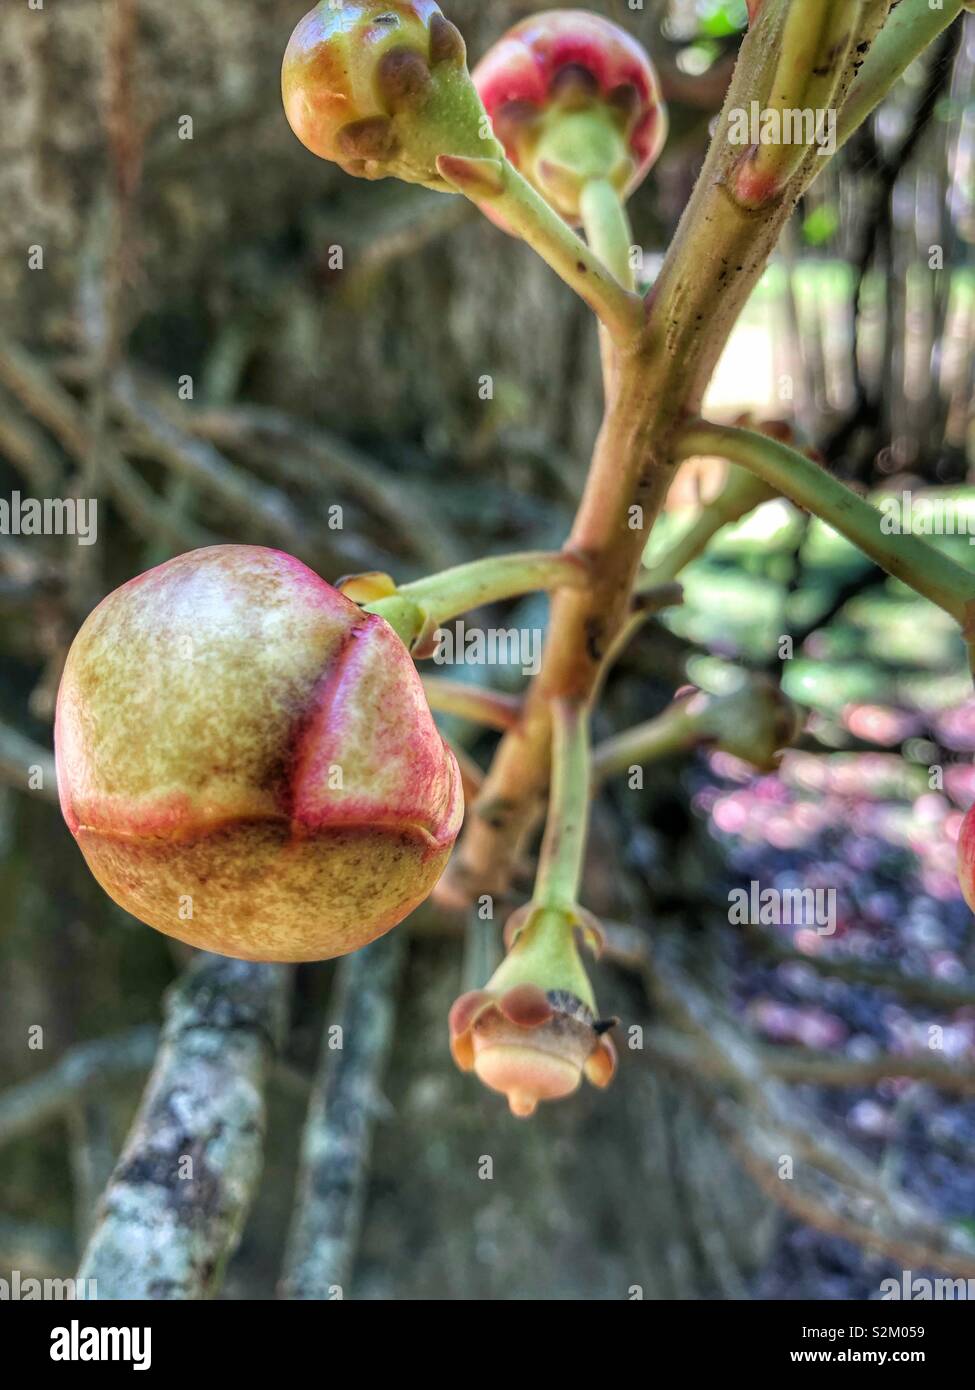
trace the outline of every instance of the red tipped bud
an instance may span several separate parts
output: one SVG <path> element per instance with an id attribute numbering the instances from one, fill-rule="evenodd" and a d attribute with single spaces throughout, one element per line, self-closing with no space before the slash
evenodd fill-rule
<path id="1" fill-rule="evenodd" d="M 661 151 L 666 134 L 666 114 L 655 69 L 643 47 L 619 26 L 597 14 L 573 10 L 552 10 L 519 22 L 490 49 L 474 70 L 473 79 L 509 158 L 559 212 L 571 221 L 578 221 L 581 190 L 590 179 L 607 179 L 626 197 L 641 183 Z"/>
<path id="2" fill-rule="evenodd" d="M 111 897 L 139 919 L 192 945 L 241 958 L 284 961 L 326 958 L 354 951 L 396 924 L 432 891 L 460 827 L 463 808 L 457 762 L 435 728 L 415 667 L 402 643 L 383 619 L 361 610 L 290 555 L 259 547 L 227 545 L 190 552 L 142 575 L 110 594 L 87 618 L 69 652 L 59 694 L 55 741 L 62 812 L 93 873 Z"/>

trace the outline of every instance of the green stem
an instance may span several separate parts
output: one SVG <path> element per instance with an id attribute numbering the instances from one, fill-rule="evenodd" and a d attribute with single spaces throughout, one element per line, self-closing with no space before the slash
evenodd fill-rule
<path id="1" fill-rule="evenodd" d="M 641 766 L 693 747 L 699 738 L 697 721 L 686 711 L 686 700 L 677 705 L 673 705 L 654 718 L 606 740 L 595 749 L 593 756 L 593 776 L 596 783 L 623 772 L 634 766 Z"/>
<path id="2" fill-rule="evenodd" d="M 437 677 L 423 676 L 423 686 L 431 709 L 502 731 L 512 728 L 517 724 L 522 703 L 517 697 L 463 682 Z"/>
<path id="3" fill-rule="evenodd" d="M 515 597 L 531 592 L 561 588 L 585 588 L 588 576 L 585 564 L 573 555 L 563 552 L 527 552 L 490 557 L 456 566 L 398 587 L 399 594 L 433 610 L 442 618 L 452 617 L 487 603 Z"/>
<path id="4" fill-rule="evenodd" d="M 720 455 L 750 470 L 782 494 L 829 524 L 883 569 L 949 613 L 966 631 L 975 613 L 975 576 L 915 535 L 883 533 L 881 512 L 804 455 L 760 433 L 697 421 L 684 428 L 675 440 L 675 460 L 699 456 Z"/>
<path id="5" fill-rule="evenodd" d="M 961 0 L 943 0 L 943 8 L 932 8 L 928 0 L 903 0 L 889 15 L 876 37 L 851 87 L 849 95 L 840 112 L 838 127 L 838 144 L 842 146 L 876 108 L 908 67 L 965 8 Z"/>
<path id="6" fill-rule="evenodd" d="M 632 231 L 623 200 L 617 190 L 609 180 L 596 177 L 585 184 L 580 199 L 580 211 L 588 244 L 624 288 L 631 291 L 635 290 L 635 277 L 631 265 Z"/>
<path id="7" fill-rule="evenodd" d="M 802 139 L 786 141 L 786 124 L 795 112 L 828 112 L 834 108 L 848 59 L 856 39 L 861 15 L 861 0 L 793 0 L 783 19 L 776 67 L 763 109 L 763 122 L 771 115 L 778 116 L 780 140 L 775 143 L 758 143 L 741 166 L 735 184 L 736 194 L 744 206 L 757 207 L 778 195 L 809 158 L 813 143 L 802 124 Z M 825 138 L 825 129 L 815 135 L 820 139 Z"/>
<path id="8" fill-rule="evenodd" d="M 588 303 L 618 344 L 632 343 L 644 324 L 644 307 L 638 296 L 626 290 L 599 258 L 508 161 L 445 156 L 438 160 L 438 170 L 449 183 L 478 206 L 499 216 L 508 229 L 528 243 L 576 293 Z"/>
<path id="9" fill-rule="evenodd" d="M 644 570 L 637 582 L 635 592 L 640 593 L 646 588 L 651 588 L 674 579 L 691 563 L 702 555 L 713 538 L 729 522 L 716 507 L 705 507 L 668 550 L 650 567 Z"/>
<path id="10" fill-rule="evenodd" d="M 588 709 L 579 702 L 558 699 L 552 702 L 553 727 L 551 796 L 533 896 L 533 906 L 571 912 L 577 901 L 587 838 L 591 778 Z"/>
<path id="11" fill-rule="evenodd" d="M 529 552 L 487 558 L 451 568 L 398 587 L 394 593 L 364 605 L 364 610 L 384 617 L 410 647 L 451 618 L 486 604 L 538 591 L 587 587 L 588 571 L 584 562 L 569 552 Z"/>

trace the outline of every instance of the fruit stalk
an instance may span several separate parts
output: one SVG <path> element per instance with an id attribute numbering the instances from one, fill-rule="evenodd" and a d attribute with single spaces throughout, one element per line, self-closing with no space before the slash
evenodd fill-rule
<path id="1" fill-rule="evenodd" d="M 536 907 L 572 912 L 577 902 L 588 829 L 591 775 L 588 718 L 585 708 L 577 703 L 560 700 L 553 702 L 553 763 L 551 788 L 546 827 L 541 850 L 532 901 Z"/>
<path id="2" fill-rule="evenodd" d="M 881 512 L 804 455 L 774 439 L 749 430 L 697 421 L 684 428 L 675 440 L 675 461 L 702 455 L 719 454 L 746 468 L 785 496 L 828 523 L 888 573 L 946 611 L 968 632 L 975 616 L 975 576 L 915 534 L 886 534 L 881 530 Z"/>

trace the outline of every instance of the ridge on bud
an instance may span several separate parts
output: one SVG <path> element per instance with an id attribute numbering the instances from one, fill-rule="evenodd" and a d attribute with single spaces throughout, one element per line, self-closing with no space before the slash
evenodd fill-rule
<path id="1" fill-rule="evenodd" d="M 656 71 L 645 49 L 618 25 L 600 15 L 580 10 L 552 10 L 526 18 L 507 32 L 476 65 L 472 77 L 509 159 L 565 219 L 578 224 L 583 187 L 592 180 L 608 180 L 621 197 L 628 197 L 643 180 L 661 152 L 666 136 L 667 120 Z"/>
<path id="2" fill-rule="evenodd" d="M 449 1013 L 450 1050 L 460 1070 L 474 1073 L 490 1089 L 506 1095 L 512 1114 L 526 1118 L 534 1113 L 539 1102 L 567 1097 L 578 1089 L 583 1076 L 600 1088 L 608 1086 L 616 1071 L 616 1051 L 608 1033 L 617 1021 L 598 1019 L 592 989 L 576 948 L 575 931 L 580 924 L 587 940 L 594 929 L 587 914 L 577 923 L 576 915 L 530 905 L 512 916 L 504 935 L 510 951 L 485 987 L 459 996 Z"/>
<path id="3" fill-rule="evenodd" d="M 395 925 L 430 893 L 445 865 L 463 815 L 459 769 L 433 722 L 417 672 L 403 644 L 382 618 L 363 612 L 294 557 L 261 546 L 225 545 L 189 552 L 133 579 L 106 597 L 85 621 L 69 651 L 58 696 L 55 747 L 62 812 L 96 878 L 115 901 L 144 922 L 191 945 L 245 959 L 291 961 L 327 958 L 356 950 Z"/>
<path id="4" fill-rule="evenodd" d="M 486 130 L 486 117 L 466 67 L 466 46 L 460 33 L 432 0 L 322 0 L 297 25 L 286 48 L 282 68 L 282 99 L 289 124 L 305 146 L 321 158 L 338 163 L 348 174 L 372 179 L 393 176 L 443 191 L 454 191 L 437 169 L 438 155 L 499 156 L 502 149 Z"/>

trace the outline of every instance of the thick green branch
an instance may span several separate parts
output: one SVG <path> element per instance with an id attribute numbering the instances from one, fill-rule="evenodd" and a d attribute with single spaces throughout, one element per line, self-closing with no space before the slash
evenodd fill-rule
<path id="1" fill-rule="evenodd" d="M 965 7 L 961 0 L 943 0 L 943 7 L 935 8 L 926 0 L 900 0 L 876 36 L 851 88 L 847 99 L 840 112 L 838 124 L 838 144 L 842 145 L 877 107 L 905 71 L 950 23 L 954 21 Z"/>
<path id="2" fill-rule="evenodd" d="M 646 298 L 646 325 L 632 350 L 617 353 L 618 361 L 609 375 L 608 408 L 571 538 L 573 547 L 591 562 L 591 582 L 584 591 L 561 590 L 555 595 L 541 673 L 527 691 L 521 721 L 502 740 L 480 796 L 468 815 L 462 846 L 450 865 L 450 880 L 455 897 L 504 892 L 510 883 L 511 867 L 536 822 L 547 792 L 551 741 L 550 705 L 556 697 L 590 701 L 631 612 L 631 593 L 646 542 L 672 479 L 673 439 L 687 417 L 698 413 L 710 378 L 740 312 L 757 283 L 797 199 L 826 162 L 812 150 L 785 187 L 754 210 L 734 197 L 734 183 L 742 161 L 742 148 L 729 139 L 735 114 L 768 99 L 777 62 L 777 37 L 793 0 L 765 0 L 759 25 L 748 32 L 706 162 L 661 271 Z M 875 0 L 869 0 L 857 26 L 854 48 L 842 64 L 834 99 L 840 106 L 855 76 L 856 44 L 871 40 L 884 13 Z"/>
<path id="3" fill-rule="evenodd" d="M 719 455 L 746 468 L 781 493 L 833 527 L 884 570 L 945 610 L 968 632 L 975 600 L 975 576 L 915 535 L 887 534 L 882 530 L 882 515 L 877 509 L 804 455 L 765 435 L 738 428 L 695 422 L 684 429 L 675 440 L 676 458 Z"/>

